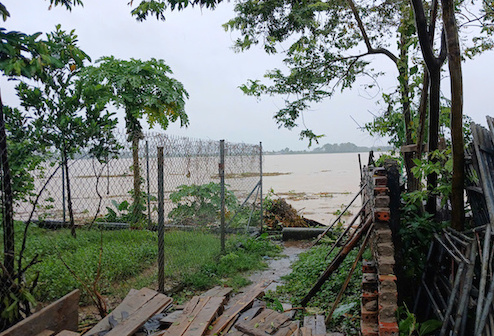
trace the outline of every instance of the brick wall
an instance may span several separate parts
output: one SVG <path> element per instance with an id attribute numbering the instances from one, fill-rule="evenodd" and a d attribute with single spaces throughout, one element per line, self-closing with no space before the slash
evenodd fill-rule
<path id="1" fill-rule="evenodd" d="M 363 182 L 367 184 L 364 194 L 364 204 L 368 201 L 364 216 L 372 216 L 374 223 L 370 244 L 373 260 L 363 261 L 362 296 L 361 321 L 361 331 L 364 336 L 369 335 L 390 336 L 399 335 L 396 317 L 397 303 L 397 296 L 396 277 L 394 273 L 395 260 L 394 255 L 394 248 L 391 229 L 389 224 L 390 220 L 390 200 L 387 184 L 387 174 L 384 168 L 364 167 Z"/>

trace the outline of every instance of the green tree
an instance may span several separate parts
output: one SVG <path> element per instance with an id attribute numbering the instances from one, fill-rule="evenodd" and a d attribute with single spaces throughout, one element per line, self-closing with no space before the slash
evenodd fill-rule
<path id="1" fill-rule="evenodd" d="M 50 49 L 50 56 L 61 62 L 64 66 L 49 67 L 46 71 L 50 79 L 39 86 L 31 86 L 22 81 L 16 88 L 21 101 L 21 105 L 35 116 L 33 124 L 45 145 L 55 148 L 60 155 L 61 163 L 65 173 L 65 184 L 67 188 L 67 198 L 70 221 L 73 236 L 76 235 L 73 213 L 68 160 L 73 158 L 75 154 L 80 152 L 83 147 L 87 148 L 101 160 L 107 158 L 109 152 L 115 152 L 118 147 L 112 132 L 118 121 L 106 110 L 109 95 L 108 88 L 103 85 L 79 79 L 84 69 L 84 62 L 91 60 L 77 45 L 77 36 L 74 31 L 67 33 L 58 25 L 55 32 L 47 34 L 47 44 Z"/>
<path id="2" fill-rule="evenodd" d="M 428 140 L 431 153 L 437 148 L 439 128 L 441 66 L 448 58 L 452 84 L 452 115 L 451 132 L 453 137 L 455 186 L 453 194 L 455 213 L 462 212 L 463 186 L 463 152 L 461 102 L 461 73 L 458 30 L 455 13 L 461 12 L 465 25 L 483 20 L 486 28 L 479 32 L 485 37 L 492 29 L 484 22 L 493 10 L 484 5 L 485 14 L 477 17 L 470 15 L 476 4 L 461 1 L 453 7 L 453 3 L 434 1 L 426 4 L 419 0 L 394 2 L 346 1 L 321 2 L 317 0 L 298 1 L 286 0 L 282 1 L 270 0 L 266 1 L 242 0 L 237 3 L 235 9 L 237 16 L 225 25 L 225 29 L 238 30 L 242 36 L 234 44 L 240 52 L 256 44 L 262 44 L 267 53 L 275 53 L 282 49 L 286 56 L 284 61 L 288 71 L 274 70 L 267 73 L 268 85 L 256 80 L 242 87 L 245 93 L 256 96 L 264 94 L 285 96 L 285 106 L 274 115 L 280 125 L 289 128 L 296 126 L 298 117 L 313 104 L 330 97 L 338 90 L 350 88 L 358 76 L 370 76 L 374 78 L 380 74 L 372 71 L 367 56 L 381 54 L 386 56 L 397 65 L 399 83 L 400 105 L 403 120 L 404 144 L 415 147 L 414 152 L 405 153 L 404 158 L 408 181 L 408 189 L 412 191 L 420 187 L 412 173 L 414 156 L 420 156 L 426 117 L 423 112 L 416 127 L 412 122 L 410 77 L 417 73 L 421 61 L 425 63 L 427 75 L 422 92 L 422 102 L 419 111 L 424 112 L 429 109 L 429 128 Z M 431 213 L 435 213 L 435 197 L 434 193 L 437 177 L 433 172 L 428 178 L 430 193 L 428 208 Z M 477 48 L 470 49 L 476 51 L 492 48 L 492 41 L 485 42 L 478 47 L 479 35 L 472 39 Z M 308 129 L 301 131 L 301 136 L 316 140 L 318 136 Z M 399 54 L 395 55 L 387 48 L 394 39 L 397 44 Z M 434 39 L 440 40 L 439 47 L 434 46 Z M 419 43 L 422 60 L 417 55 Z M 436 25 L 443 27 L 436 33 Z M 413 58 L 419 60 L 418 64 L 413 64 Z M 414 130 L 418 137 L 413 137 Z M 453 226 L 459 228 L 461 223 Z M 437 14 L 442 9 L 442 15 Z"/>
<path id="3" fill-rule="evenodd" d="M 152 128 L 156 124 L 165 130 L 170 123 L 179 120 L 181 126 L 188 126 L 188 117 L 184 109 L 185 104 L 188 94 L 180 82 L 168 76 L 172 72 L 169 66 L 162 60 L 153 59 L 146 61 L 131 59 L 130 61 L 117 59 L 113 57 L 103 57 L 98 61 L 99 65 L 90 69 L 87 73 L 86 78 L 91 78 L 97 82 L 105 83 L 112 88 L 111 99 L 116 107 L 125 109 L 125 118 L 128 141 L 132 143 L 133 161 L 133 202 L 132 207 L 133 221 L 136 222 L 142 219 L 144 206 L 141 193 L 141 177 L 139 163 L 139 143 L 143 136 L 142 126 L 139 119 L 145 117 Z"/>
<path id="4" fill-rule="evenodd" d="M 30 297 L 23 278 L 22 258 L 20 258 L 18 272 L 15 272 L 15 244 L 13 218 L 13 196 L 11 172 L 9 161 L 8 146 L 3 103 L 0 96 L 0 160 L 2 171 L 3 212 L 2 218 L 4 242 L 4 257 L 1 269 L 1 287 L 10 290 L 2 293 L 2 299 L 0 303 L 0 309 L 2 313 L 0 317 L 0 328 L 3 329 L 21 319 L 20 311 L 27 315 L 30 313 L 29 302 Z M 0 71 L 5 75 L 12 78 L 24 77 L 44 80 L 48 78 L 44 71 L 47 66 L 61 64 L 55 59 L 50 57 L 49 49 L 44 42 L 39 40 L 40 33 L 29 35 L 20 32 L 10 31 L 0 28 Z M 80 0 L 50 0 L 50 5 L 63 5 L 70 9 L 73 4 L 81 4 Z M 5 22 L 10 15 L 5 5 L 0 1 L 0 14 Z"/>

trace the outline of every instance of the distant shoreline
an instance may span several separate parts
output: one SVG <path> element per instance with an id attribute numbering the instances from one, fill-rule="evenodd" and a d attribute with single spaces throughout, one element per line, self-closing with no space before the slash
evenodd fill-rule
<path id="1" fill-rule="evenodd" d="M 293 150 L 286 148 L 282 150 L 276 151 L 268 151 L 264 152 L 265 155 L 269 155 L 302 154 L 323 154 L 346 153 L 359 153 L 372 151 L 379 152 L 384 152 L 389 151 L 394 148 L 390 146 L 374 147 L 370 147 L 358 146 L 352 143 L 342 143 L 340 144 L 326 144 L 320 147 L 317 147 L 311 150 Z"/>
<path id="2" fill-rule="evenodd" d="M 375 153 L 379 153 L 391 151 L 391 149 L 375 148 L 377 149 L 372 149 L 360 151 L 356 151 L 336 152 L 318 152 L 302 151 L 298 151 L 300 152 L 295 151 L 287 153 L 268 151 L 263 152 L 263 155 L 290 155 L 311 154 L 335 154 L 366 153 L 371 151 L 371 150 Z"/>

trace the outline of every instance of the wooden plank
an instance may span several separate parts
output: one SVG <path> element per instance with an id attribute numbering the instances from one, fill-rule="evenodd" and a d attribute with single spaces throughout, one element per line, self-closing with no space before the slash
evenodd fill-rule
<path id="1" fill-rule="evenodd" d="M 325 318 L 323 315 L 316 315 L 315 322 L 315 329 L 313 333 L 316 336 L 320 336 L 320 335 L 324 336 L 326 335 L 326 331 Z"/>
<path id="2" fill-rule="evenodd" d="M 309 327 L 305 326 L 300 328 L 301 336 L 312 336 L 312 329 Z"/>
<path id="3" fill-rule="evenodd" d="M 230 333 L 230 331 L 236 331 L 236 330 L 234 326 L 238 319 L 239 315 L 236 315 L 226 326 L 221 333 L 221 335 L 225 335 Z M 208 333 L 207 335 L 209 335 Z"/>
<path id="4" fill-rule="evenodd" d="M 211 297 L 206 297 L 194 296 L 185 307 L 182 316 L 162 335 L 178 336 L 182 335 L 187 329 L 190 325 L 195 317 L 205 305 L 210 298 Z"/>
<path id="5" fill-rule="evenodd" d="M 293 321 L 287 321 L 282 325 L 280 326 L 278 330 L 274 335 L 275 336 L 290 336 L 294 334 L 299 328 L 299 324 Z"/>
<path id="6" fill-rule="evenodd" d="M 276 312 L 272 315 L 271 321 L 269 323 L 269 329 L 266 330 L 266 332 L 270 333 L 270 334 L 277 330 L 282 326 L 285 325 L 288 320 L 290 320 L 289 317 L 284 314 Z"/>
<path id="7" fill-rule="evenodd" d="M 101 332 L 110 330 L 112 327 L 110 323 L 110 318 L 118 323 L 122 322 L 124 317 L 128 317 L 132 314 L 139 308 L 158 294 L 158 292 L 148 288 L 143 288 L 138 291 L 132 288 L 124 299 L 111 313 L 101 320 L 90 330 L 84 335 L 89 336 L 96 335 Z"/>
<path id="8" fill-rule="evenodd" d="M 238 319 L 238 321 L 243 322 L 249 321 L 251 320 L 258 315 L 263 308 L 264 307 L 258 306 L 249 309 L 243 313 L 242 313 Z"/>
<path id="9" fill-rule="evenodd" d="M 229 307 L 216 321 L 213 325 L 213 328 L 206 335 L 220 335 L 224 330 L 237 315 L 244 311 L 251 306 L 253 300 L 260 296 L 264 294 L 264 289 L 268 286 L 270 282 L 264 282 L 262 283 L 258 283 L 247 292 L 243 295 L 238 297 L 232 306 Z"/>
<path id="10" fill-rule="evenodd" d="M 250 336 L 240 331 L 236 330 L 234 330 L 236 331 L 228 332 L 227 336 Z"/>
<path id="11" fill-rule="evenodd" d="M 55 332 L 51 330 L 46 329 L 42 331 L 35 336 L 52 336 L 56 333 Z"/>
<path id="12" fill-rule="evenodd" d="M 64 330 L 59 333 L 55 335 L 57 336 L 80 336 L 80 334 L 76 332 L 72 331 Z"/>
<path id="13" fill-rule="evenodd" d="M 200 336 L 204 335 L 209 326 L 220 310 L 223 306 L 224 300 L 224 296 L 218 297 L 209 297 L 209 299 L 202 309 L 198 313 L 190 325 L 187 329 L 183 336 Z"/>
<path id="14" fill-rule="evenodd" d="M 182 310 L 175 310 L 175 311 L 169 314 L 168 314 L 160 320 L 160 323 L 163 325 L 168 326 L 176 322 L 183 312 Z"/>
<path id="15" fill-rule="evenodd" d="M 304 324 L 303 322 L 304 327 L 311 329 L 313 331 L 317 330 L 316 329 L 316 319 L 314 315 L 304 316 Z"/>
<path id="16" fill-rule="evenodd" d="M 250 321 L 246 322 L 241 322 L 237 323 L 235 327 L 239 330 L 245 332 L 243 333 L 251 334 L 255 336 L 272 335 L 278 332 L 281 329 L 279 328 L 288 326 L 291 322 L 287 316 L 285 315 L 269 309 L 266 309 L 257 316 Z M 291 334 L 297 328 L 295 328 L 290 332 L 281 332 L 280 336 L 287 334 Z"/>
<path id="17" fill-rule="evenodd" d="M 62 330 L 77 330 L 78 324 L 78 310 L 80 293 L 79 290 L 75 290 L 46 307 L 30 316 L 8 329 L 0 333 L 0 336 L 16 336 L 35 335 L 47 329 L 55 332 L 59 332 Z"/>
<path id="18" fill-rule="evenodd" d="M 128 319 L 124 320 L 106 334 L 106 336 L 128 336 L 133 334 L 151 317 L 171 304 L 172 299 L 163 294 L 158 294 L 147 302 L 133 313 Z"/>
<path id="19" fill-rule="evenodd" d="M 231 293 L 233 290 L 233 288 L 227 287 L 217 286 L 213 288 L 202 294 L 200 295 L 202 296 L 219 297 L 223 296 L 224 297 L 228 297 Z"/>

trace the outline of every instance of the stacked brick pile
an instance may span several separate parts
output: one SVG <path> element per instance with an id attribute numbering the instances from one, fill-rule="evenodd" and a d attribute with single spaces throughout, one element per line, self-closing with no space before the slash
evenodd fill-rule
<path id="1" fill-rule="evenodd" d="M 394 248 L 391 231 L 389 226 L 390 214 L 386 172 L 385 168 L 372 168 L 364 172 L 368 187 L 365 197 L 370 198 L 370 214 L 374 219 L 374 227 L 371 240 L 371 247 L 374 261 L 364 261 L 363 266 L 361 324 L 361 331 L 364 336 L 390 336 L 399 335 L 396 317 L 397 303 L 397 296 L 396 277 L 394 273 Z"/>

